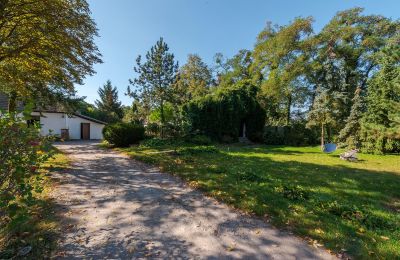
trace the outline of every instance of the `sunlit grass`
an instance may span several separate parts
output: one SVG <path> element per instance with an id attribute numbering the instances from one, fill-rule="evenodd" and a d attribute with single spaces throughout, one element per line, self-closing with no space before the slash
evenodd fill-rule
<path id="1" fill-rule="evenodd" d="M 170 146 L 146 148 L 137 146 L 120 150 L 136 159 L 159 166 L 163 170 L 181 176 L 193 186 L 197 187 L 217 198 L 245 211 L 268 217 L 276 226 L 287 228 L 315 243 L 321 244 L 335 252 L 344 252 L 358 258 L 400 258 L 400 155 L 384 155 L 386 156 L 360 154 L 358 163 L 340 160 L 338 155 L 341 151 L 330 154 L 321 153 L 318 147 L 241 146 L 218 146 L 216 151 L 183 144 L 176 153 L 167 152 L 162 154 L 158 152 L 172 150 Z"/>

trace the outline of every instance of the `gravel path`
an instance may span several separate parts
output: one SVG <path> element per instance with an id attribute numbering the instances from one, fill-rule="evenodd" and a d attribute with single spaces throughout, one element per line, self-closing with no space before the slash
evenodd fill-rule
<path id="1" fill-rule="evenodd" d="M 93 142 L 66 142 L 55 145 L 68 154 L 72 161 L 72 170 L 58 174 L 59 184 L 54 195 L 60 207 L 60 214 L 63 219 L 63 238 L 59 241 L 60 247 L 54 258 L 81 259 L 146 259 L 150 258 L 209 259 L 335 259 L 324 250 L 312 247 L 300 239 L 281 231 L 258 219 L 243 215 L 189 187 L 176 178 L 164 173 L 160 173 L 157 169 L 132 160 L 126 156 L 110 150 L 101 149 Z"/>

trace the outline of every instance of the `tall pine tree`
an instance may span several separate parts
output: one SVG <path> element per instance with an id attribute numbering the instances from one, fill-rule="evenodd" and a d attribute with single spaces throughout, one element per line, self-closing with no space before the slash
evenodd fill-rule
<path id="1" fill-rule="evenodd" d="M 146 53 L 146 60 L 143 64 L 140 54 L 136 60 L 137 66 L 133 69 L 138 75 L 138 77 L 130 81 L 130 85 L 134 87 L 133 91 L 129 86 L 128 89 L 128 95 L 140 101 L 144 105 L 142 106 L 153 110 L 158 108 L 160 111 L 161 128 L 164 128 L 166 120 L 165 119 L 165 103 L 171 100 L 172 92 L 172 84 L 174 83 L 178 69 L 178 63 L 174 61 L 174 55 L 169 52 L 169 47 L 161 37 L 154 46 Z M 163 137 L 163 129 L 160 135 Z"/>
<path id="2" fill-rule="evenodd" d="M 353 104 L 351 108 L 350 114 L 346 121 L 345 127 L 340 131 L 338 138 L 340 142 L 340 146 L 346 147 L 349 149 L 360 148 L 361 143 L 360 137 L 361 123 L 361 119 L 365 110 L 365 106 L 364 102 L 363 97 L 360 92 L 362 92 L 361 87 L 357 87 L 353 100 Z"/>
<path id="3" fill-rule="evenodd" d="M 380 53 L 379 57 L 380 69 L 369 82 L 367 101 L 367 112 L 363 118 L 362 123 L 362 130 L 363 146 L 364 150 L 375 153 L 400 152 L 400 63 L 400 39 L 396 39 L 386 48 Z"/>
<path id="4" fill-rule="evenodd" d="M 110 79 L 103 86 L 102 88 L 99 88 L 98 92 L 100 99 L 95 101 L 95 103 L 100 112 L 100 116 L 101 116 L 103 121 L 110 123 L 113 123 L 119 121 L 123 118 L 123 111 L 121 103 L 118 99 L 118 92 L 117 88 L 112 86 Z"/>

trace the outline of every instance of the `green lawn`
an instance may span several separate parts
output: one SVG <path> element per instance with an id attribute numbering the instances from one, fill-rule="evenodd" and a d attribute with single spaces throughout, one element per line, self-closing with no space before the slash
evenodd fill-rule
<path id="1" fill-rule="evenodd" d="M 321 244 L 335 252 L 343 252 L 357 258 L 373 258 L 387 259 L 400 258 L 400 156 L 396 155 L 383 156 L 359 154 L 360 162 L 347 162 L 339 159 L 338 152 L 331 154 L 321 153 L 318 147 L 241 146 L 236 145 L 212 147 L 184 145 L 178 148 L 176 152 L 170 152 L 173 146 L 164 146 L 148 148 L 138 146 L 120 150 L 139 160 L 160 166 L 162 170 L 178 175 L 187 181 L 193 186 L 201 189 L 215 197 L 245 211 L 267 217 L 275 226 L 287 228 L 314 243 Z"/>
<path id="2" fill-rule="evenodd" d="M 56 245 L 56 241 L 58 233 L 59 223 L 54 211 L 54 203 L 49 197 L 49 193 L 53 188 L 53 183 L 50 177 L 49 173 L 56 170 L 60 171 L 68 168 L 69 162 L 67 157 L 56 149 L 55 156 L 43 165 L 43 169 L 39 175 L 41 184 L 43 188 L 42 193 L 33 193 L 34 199 L 33 204 L 25 211 L 20 212 L 14 224 L 0 218 L 0 259 L 10 259 L 14 257 L 21 260 L 21 257 L 16 257 L 18 250 L 27 246 L 32 246 L 32 251 L 23 259 L 48 259 Z M 35 176 L 31 181 L 37 181 Z M 8 225 L 3 224 L 8 223 Z"/>

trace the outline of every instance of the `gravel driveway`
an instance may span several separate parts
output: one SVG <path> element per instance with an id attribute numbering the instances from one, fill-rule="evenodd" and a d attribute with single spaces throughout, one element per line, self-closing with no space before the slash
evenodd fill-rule
<path id="1" fill-rule="evenodd" d="M 63 238 L 59 241 L 60 247 L 55 256 L 57 258 L 80 259 L 146 259 L 150 258 L 211 259 L 334 259 L 326 251 L 309 246 L 306 242 L 287 233 L 280 231 L 261 220 L 241 214 L 225 205 L 205 196 L 201 192 L 191 189 L 175 177 L 160 172 L 155 168 L 142 164 L 114 151 L 101 149 L 93 142 L 68 142 L 56 144 L 56 147 L 66 152 L 72 161 L 72 170 L 57 174 L 60 183 L 53 194 L 60 206 L 60 214 L 63 220 Z"/>

